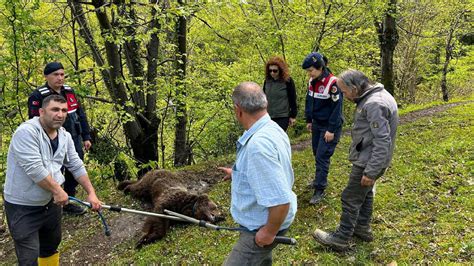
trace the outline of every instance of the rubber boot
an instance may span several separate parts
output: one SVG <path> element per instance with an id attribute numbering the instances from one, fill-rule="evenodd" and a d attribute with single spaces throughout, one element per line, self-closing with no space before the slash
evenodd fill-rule
<path id="1" fill-rule="evenodd" d="M 48 257 L 39 257 L 38 260 L 38 265 L 41 266 L 59 266 L 59 252 L 56 252 L 56 253 Z"/>

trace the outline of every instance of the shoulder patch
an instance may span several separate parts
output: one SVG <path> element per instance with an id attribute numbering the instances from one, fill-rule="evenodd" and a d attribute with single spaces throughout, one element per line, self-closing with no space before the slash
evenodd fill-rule
<path id="1" fill-rule="evenodd" d="M 69 90 L 72 91 L 72 88 L 71 87 L 67 85 L 63 85 L 63 86 L 65 90 Z"/>
<path id="2" fill-rule="evenodd" d="M 333 94 L 331 97 L 334 102 L 338 101 L 339 99 L 339 94 Z"/>
<path id="3" fill-rule="evenodd" d="M 331 89 L 331 93 L 333 93 L 334 94 L 338 92 L 338 88 L 336 86 L 332 86 Z"/>

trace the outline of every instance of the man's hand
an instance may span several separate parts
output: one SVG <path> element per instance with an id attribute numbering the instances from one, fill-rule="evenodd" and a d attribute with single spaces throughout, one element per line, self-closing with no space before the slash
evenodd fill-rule
<path id="1" fill-rule="evenodd" d="M 312 130 L 312 123 L 307 123 L 306 126 L 307 130 L 311 132 Z"/>
<path id="2" fill-rule="evenodd" d="M 97 211 L 101 209 L 101 203 L 97 197 L 95 193 L 92 193 L 88 195 L 86 201 L 90 203 L 91 205 L 92 210 L 93 210 Z"/>
<path id="3" fill-rule="evenodd" d="M 327 143 L 332 141 L 334 138 L 334 133 L 332 133 L 328 131 L 326 131 L 324 137 L 324 138 Z"/>
<path id="4" fill-rule="evenodd" d="M 84 149 L 87 151 L 89 151 L 90 147 L 91 149 L 92 144 L 90 140 L 85 140 L 83 143 Z"/>
<path id="5" fill-rule="evenodd" d="M 265 227 L 260 228 L 258 232 L 256 233 L 255 238 L 255 243 L 258 245 L 256 246 L 262 247 L 270 245 L 273 243 L 276 235 L 272 233 L 264 226 Z"/>
<path id="6" fill-rule="evenodd" d="M 363 176 L 361 180 L 361 186 L 366 187 L 373 186 L 375 184 L 375 180 L 372 179 L 364 175 Z"/>
<path id="7" fill-rule="evenodd" d="M 223 171 L 225 175 L 222 180 L 224 181 L 228 181 L 229 180 L 232 178 L 232 170 L 231 168 L 223 167 L 218 167 L 219 170 Z"/>
<path id="8" fill-rule="evenodd" d="M 291 118 L 290 116 L 289 120 L 289 124 L 290 126 L 294 126 L 296 123 L 296 118 Z"/>
<path id="9" fill-rule="evenodd" d="M 58 188 L 53 194 L 53 203 L 59 205 L 59 206 L 63 206 L 67 205 L 69 200 L 68 199 L 68 195 L 62 188 Z"/>

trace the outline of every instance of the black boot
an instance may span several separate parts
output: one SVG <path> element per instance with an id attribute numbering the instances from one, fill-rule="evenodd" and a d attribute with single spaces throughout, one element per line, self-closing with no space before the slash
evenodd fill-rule
<path id="1" fill-rule="evenodd" d="M 374 238 L 373 235 L 370 225 L 366 225 L 362 226 L 363 225 L 357 225 L 354 230 L 353 235 L 363 241 L 368 242 L 372 242 Z"/>
<path id="2" fill-rule="evenodd" d="M 74 215 L 82 215 L 86 213 L 86 209 L 76 205 L 69 203 L 63 207 L 63 211 L 65 214 Z"/>
<path id="3" fill-rule="evenodd" d="M 325 194 L 324 190 L 315 190 L 313 195 L 312 198 L 311 198 L 309 203 L 312 204 L 317 204 L 322 201 L 323 197 L 324 199 Z"/>

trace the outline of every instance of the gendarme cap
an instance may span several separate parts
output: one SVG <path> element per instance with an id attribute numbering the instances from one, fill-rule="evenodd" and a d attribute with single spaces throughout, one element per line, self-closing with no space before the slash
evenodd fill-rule
<path id="1" fill-rule="evenodd" d="M 51 62 L 47 64 L 44 69 L 44 75 L 48 75 L 60 69 L 64 69 L 63 65 L 61 63 L 57 62 Z"/>
<path id="2" fill-rule="evenodd" d="M 325 65 L 324 63 L 323 56 L 322 54 L 315 52 L 313 52 L 308 55 L 307 55 L 302 64 L 302 68 L 305 69 L 306 69 L 312 66 L 319 69 L 320 67 Z"/>

